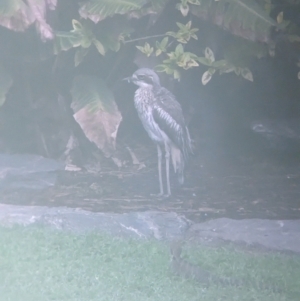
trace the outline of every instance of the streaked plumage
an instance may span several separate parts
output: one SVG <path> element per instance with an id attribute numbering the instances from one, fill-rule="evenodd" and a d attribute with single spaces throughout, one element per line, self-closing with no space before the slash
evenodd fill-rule
<path id="1" fill-rule="evenodd" d="M 145 129 L 150 137 L 157 144 L 158 158 L 158 163 L 160 195 L 163 195 L 163 189 L 161 169 L 161 164 L 162 152 L 161 147 L 165 146 L 166 166 L 167 188 L 167 195 L 171 194 L 169 175 L 169 161 L 171 156 L 173 167 L 178 176 L 179 183 L 182 184 L 184 181 L 183 170 L 184 172 L 184 163 L 188 158 L 189 154 L 192 152 L 191 141 L 188 129 L 185 124 L 181 106 L 177 101 L 172 93 L 160 85 L 159 76 L 151 69 L 143 68 L 136 71 L 128 80 L 140 87 L 135 91 L 134 102 L 138 115 Z"/>

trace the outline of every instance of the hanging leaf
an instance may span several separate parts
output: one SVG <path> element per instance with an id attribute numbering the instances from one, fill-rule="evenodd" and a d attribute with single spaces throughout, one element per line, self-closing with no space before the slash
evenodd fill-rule
<path id="1" fill-rule="evenodd" d="M 189 12 L 189 5 L 181 3 L 177 3 L 179 4 L 176 4 L 176 9 L 178 9 L 181 13 L 183 16 L 187 16 Z"/>
<path id="2" fill-rule="evenodd" d="M 214 54 L 212 50 L 208 47 L 206 47 L 205 52 L 205 58 L 211 63 L 213 63 L 215 60 Z"/>
<path id="3" fill-rule="evenodd" d="M 203 73 L 202 77 L 201 81 L 202 79 L 202 84 L 205 85 L 211 80 L 212 76 L 208 71 L 207 71 Z"/>
<path id="4" fill-rule="evenodd" d="M 253 76 L 251 71 L 247 68 L 243 68 L 241 72 L 242 77 L 243 77 L 248 80 L 252 82 L 253 82 Z"/>
<path id="5" fill-rule="evenodd" d="M 0 25 L 12 30 L 19 31 L 23 31 L 29 27 L 35 20 L 34 14 L 33 14 L 28 6 L 21 0 L 0 0 L 0 12 L 1 16 L 0 21 Z"/>
<path id="6" fill-rule="evenodd" d="M 216 70 L 212 68 L 209 68 L 202 76 L 202 84 L 205 85 L 210 81 L 212 77 Z"/>
<path id="7" fill-rule="evenodd" d="M 0 3 L 0 25 L 12 30 L 18 31 L 22 31 L 26 30 L 29 26 L 35 22 L 37 30 L 40 34 L 43 41 L 49 40 L 54 38 L 53 30 L 50 26 L 46 21 L 46 15 L 47 9 L 55 9 L 56 5 L 56 0 L 28 0 L 24 2 L 23 0 L 1 0 Z"/>
<path id="8" fill-rule="evenodd" d="M 191 12 L 195 15 L 202 19 L 207 20 L 219 26 L 224 29 L 229 31 L 233 34 L 249 40 L 256 41 L 265 42 L 267 43 L 271 41 L 271 33 L 273 28 L 279 28 L 279 24 L 269 16 L 262 6 L 261 6 L 254 0 L 224 0 L 220 1 L 210 0 L 203 0 L 200 4 L 191 6 Z"/>
<path id="9" fill-rule="evenodd" d="M 149 1 L 145 0 L 90 0 L 86 2 L 80 7 L 79 12 L 81 17 L 90 19 L 94 22 L 97 23 L 105 18 L 110 17 L 116 14 L 125 14 L 131 11 L 140 9 Z"/>
<path id="10" fill-rule="evenodd" d="M 122 119 L 121 115 L 114 100 L 114 96 L 103 80 L 99 78 L 91 76 L 80 75 L 74 78 L 73 84 L 71 89 L 72 101 L 71 106 L 74 112 L 74 118 L 80 126 L 86 136 L 90 141 L 95 143 L 98 148 L 103 151 L 106 156 L 110 156 L 115 149 L 116 138 L 119 125 Z"/>
<path id="11" fill-rule="evenodd" d="M 35 20 L 37 30 L 40 34 L 42 40 L 44 41 L 48 40 L 52 40 L 54 37 L 53 31 L 49 24 L 46 21 L 46 14 L 47 10 L 48 2 L 47 0 L 27 0 L 28 5 L 30 8 L 34 16 L 36 21 Z M 50 8 L 54 9 L 56 3 L 52 1 L 50 4 Z"/>
<path id="12" fill-rule="evenodd" d="M 54 54 L 57 54 L 62 51 L 66 51 L 74 47 L 79 47 L 81 44 L 82 37 L 79 33 L 75 32 L 56 32 L 54 42 Z"/>
<path id="13" fill-rule="evenodd" d="M 276 19 L 278 24 L 281 24 L 283 21 L 283 12 L 280 12 L 277 16 L 277 18 Z"/>
<path id="14" fill-rule="evenodd" d="M 104 56 L 105 54 L 105 49 L 103 45 L 99 40 L 95 39 L 92 40 L 92 41 L 95 46 L 100 54 Z"/>

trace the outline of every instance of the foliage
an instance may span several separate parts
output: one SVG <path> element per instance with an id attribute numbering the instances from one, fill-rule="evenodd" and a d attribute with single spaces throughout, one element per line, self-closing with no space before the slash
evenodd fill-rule
<path id="1" fill-rule="evenodd" d="M 52 28 L 47 23 L 45 19 L 47 9 L 51 10 L 55 9 L 57 0 L 28 0 L 25 2 L 22 0 L 2 0 L 0 4 L 0 25 L 1 25 L 15 31 L 23 31 L 28 28 L 31 24 L 35 23 L 37 29 L 41 36 L 42 40 L 47 41 L 45 40 L 53 39 L 54 36 Z"/>
<path id="2" fill-rule="evenodd" d="M 259 47 L 251 47 L 253 51 L 252 55 L 259 57 L 267 55 L 267 51 L 263 51 L 259 45 L 263 42 L 270 47 L 270 54 L 274 45 L 270 33 L 275 30 L 281 30 L 288 25 L 283 21 L 283 15 L 279 14 L 276 21 L 269 16 L 270 10 L 270 0 L 263 1 L 264 7 L 253 0 L 224 0 L 220 1 L 210 0 L 180 0 L 174 6 L 187 18 L 190 13 L 199 18 L 212 22 L 236 35 L 251 41 Z M 185 50 L 192 40 L 198 40 L 197 34 L 198 28 L 193 28 L 191 20 L 184 24 L 177 21 L 178 31 L 169 31 L 161 35 L 163 39 L 154 43 L 147 41 L 142 45 L 135 46 L 148 57 L 162 55 L 161 61 L 156 70 L 172 74 L 175 78 L 180 79 L 180 69 L 188 69 L 199 66 L 201 64 L 209 67 L 203 76 L 203 82 L 207 83 L 216 70 L 221 74 L 233 71 L 249 80 L 253 80 L 253 76 L 246 63 L 249 57 L 244 55 L 243 42 L 239 41 L 235 48 L 239 61 L 225 57 L 219 62 L 214 62 L 208 65 L 205 56 Z M 97 39 L 91 29 L 85 30 L 86 24 L 80 28 L 75 28 L 70 32 L 56 32 L 55 53 L 75 47 L 81 47 L 77 51 L 75 57 L 75 66 L 79 64 L 87 54 L 91 43 L 96 46 L 100 54 L 104 55 L 108 50 L 119 51 L 122 43 L 137 42 L 139 39 L 129 40 L 132 29 L 125 31 L 121 30 L 111 38 L 112 27 L 108 26 L 105 28 L 106 36 L 102 34 L 101 40 Z M 159 14 L 169 1 L 163 0 L 132 0 L 128 1 L 118 0 L 110 1 L 90 0 L 83 3 L 79 9 L 81 17 L 90 19 L 95 23 L 101 23 L 109 17 L 114 18 L 118 15 L 126 15 L 130 18 L 140 18 L 148 14 Z"/>
<path id="3" fill-rule="evenodd" d="M 90 0 L 82 5 L 79 10 L 80 16 L 84 18 L 88 18 L 97 23 L 103 20 L 108 17 L 110 17 L 116 14 L 125 14 L 131 11 L 140 9 L 149 1 L 145 0 L 100 0 L 102 1 L 96 0 Z"/>
<path id="4" fill-rule="evenodd" d="M 218 1 L 212 0 L 178 0 L 175 6 L 185 18 L 191 14 L 219 26 L 235 35 L 254 42 L 263 42 L 273 47 L 271 31 L 276 30 L 281 30 L 289 26 L 289 22 L 285 22 L 283 13 L 279 12 L 276 21 L 269 16 L 273 5 L 271 0 L 222 0 Z M 103 57 L 108 50 L 119 51 L 122 43 L 130 42 L 130 35 L 133 30 L 123 25 L 117 34 L 113 25 L 105 26 L 100 39 L 95 32 L 95 28 L 88 22 L 73 20 L 73 29 L 69 32 L 55 31 L 54 54 L 74 48 L 78 48 L 75 55 L 75 66 L 79 65 L 88 53 L 91 45 L 95 47 Z M 164 34 L 162 42 L 156 41 L 154 45 L 147 41 L 143 46 L 137 44 L 137 48 L 147 56 L 169 56 L 163 60 L 158 69 L 171 74 L 176 78 L 180 78 L 180 69 L 189 69 L 205 62 L 204 58 L 195 53 L 188 52 L 182 44 L 189 44 L 191 39 L 197 39 L 198 28 L 192 28 L 192 23 L 190 19 L 186 24 L 176 22 L 178 28 L 177 32 L 169 31 Z M 24 30 L 30 25 L 35 22 L 43 40 L 54 38 L 53 31 L 46 21 L 45 17 L 47 10 L 54 10 L 57 5 L 56 0 L 29 0 L 25 2 L 21 0 L 3 0 L 0 5 L 0 24 L 10 29 L 19 31 Z M 169 2 L 168 0 L 86 0 L 79 5 L 78 10 L 80 17 L 91 20 L 95 23 L 102 23 L 109 18 L 115 18 L 119 15 L 125 15 L 129 18 L 140 18 L 146 15 L 159 15 Z M 232 61 L 228 61 L 227 71 L 233 68 L 237 74 L 245 74 L 241 70 L 246 67 L 241 67 Z M 298 30 L 289 39 L 299 44 Z M 294 5 L 298 3 L 297 1 L 285 0 L 287 4 Z M 206 75 L 214 73 L 215 66 L 208 66 L 214 68 L 207 71 Z M 237 46 L 236 51 L 241 53 L 240 57 L 243 56 L 243 50 L 239 51 Z M 167 37 L 174 38 L 170 42 Z M 224 65 L 221 61 L 218 65 Z M 175 40 L 179 44 L 174 44 Z M 249 79 L 252 77 L 244 76 Z"/>
<path id="5" fill-rule="evenodd" d="M 242 0 L 225 0 L 221 1 L 209 0 L 201 1 L 201 5 L 192 6 L 191 13 L 198 17 L 207 20 L 208 16 L 211 22 L 231 32 L 231 33 L 253 41 L 270 42 L 271 38 L 270 32 L 273 27 L 278 28 L 279 26 L 276 21 L 271 18 L 268 14 L 256 1 Z"/>
<path id="6" fill-rule="evenodd" d="M 72 102 L 71 106 L 74 113 L 74 118 L 81 127 L 86 136 L 90 141 L 95 143 L 98 148 L 103 151 L 105 155 L 110 156 L 115 149 L 115 145 L 117 130 L 122 119 L 121 115 L 115 103 L 113 94 L 102 79 L 96 77 L 80 75 L 74 78 L 71 92 L 72 98 Z"/>
<path id="7" fill-rule="evenodd" d="M 201 67 L 203 85 L 207 84 L 215 75 L 232 72 L 250 81 L 254 80 L 250 65 L 252 59 L 267 56 L 273 56 L 281 42 L 296 53 L 292 59 L 298 71 L 298 76 L 300 80 L 300 61 L 299 57 L 300 39 L 300 23 L 298 19 L 292 19 L 285 13 L 287 9 L 300 8 L 300 0 L 282 0 L 282 5 L 274 0 L 124 0 L 86 0 L 80 1 L 66 0 L 62 1 L 52 0 L 1 0 L 0 5 L 0 26 L 15 32 L 24 32 L 25 39 L 32 36 L 34 28 L 45 45 L 52 47 L 48 54 L 38 62 L 48 59 L 49 65 L 51 56 L 58 56 L 50 69 L 60 68 L 58 60 L 68 51 L 68 55 L 74 55 L 74 70 L 78 71 L 85 67 L 86 60 L 91 59 L 93 51 L 99 55 L 97 61 L 105 68 L 111 67 L 110 60 L 119 65 L 111 68 L 116 70 L 129 52 L 136 48 L 149 60 L 155 61 L 157 71 L 166 73 L 179 80 L 185 70 Z M 105 103 L 114 103 L 108 93 L 106 101 L 99 92 L 98 101 L 88 102 L 85 113 L 79 123 L 89 120 L 88 129 L 101 118 L 108 121 L 110 113 Z M 0 72 L 0 102 L 3 103 L 15 79 L 7 65 L 0 52 L 0 65 L 4 65 Z M 98 82 L 98 89 L 93 77 L 78 77 L 73 80 L 85 91 L 83 85 L 91 90 L 88 101 L 94 92 L 109 91 L 107 84 L 110 80 L 111 72 L 106 72 L 106 78 Z M 200 27 L 209 24 L 216 31 L 226 31 L 229 37 L 227 41 L 219 41 L 218 52 L 212 47 L 208 47 L 202 39 L 205 28 Z M 32 62 L 38 60 L 34 52 L 30 58 L 24 56 L 19 59 L 20 66 L 37 68 Z M 116 131 L 121 118 L 115 111 L 115 119 L 107 137 Z M 84 96 L 80 101 L 76 98 L 80 91 L 73 86 L 73 108 L 84 101 Z M 174 27 L 161 18 L 175 15 Z M 90 139 L 103 149 L 100 142 L 96 142 L 94 132 Z M 105 111 L 108 115 L 104 118 L 101 114 Z M 8 46 L 3 43 L 1 50 Z M 54 18 L 48 18 L 53 12 Z M 164 28 L 161 23 L 170 27 Z M 157 32 L 163 27 L 163 32 Z M 70 74 L 70 83 L 73 78 Z M 104 131 L 107 125 L 103 125 Z"/>

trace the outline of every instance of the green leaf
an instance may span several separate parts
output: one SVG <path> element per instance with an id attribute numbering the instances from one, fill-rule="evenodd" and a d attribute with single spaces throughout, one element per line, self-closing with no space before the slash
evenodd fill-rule
<path id="1" fill-rule="evenodd" d="M 229 63 L 227 65 L 221 69 L 220 70 L 220 74 L 225 73 L 230 73 L 234 71 L 235 70 L 235 66 Z"/>
<path id="2" fill-rule="evenodd" d="M 278 24 L 281 24 L 283 21 L 283 11 L 281 11 L 277 16 L 277 18 L 276 19 Z"/>
<path id="3" fill-rule="evenodd" d="M 31 10 L 29 6 L 22 0 L 0 0 L 0 14 L 1 16 L 0 21 L 0 25 L 12 30 L 19 31 L 23 31 L 31 25 L 36 19 L 34 14 Z"/>
<path id="4" fill-rule="evenodd" d="M 196 32 L 199 30 L 196 28 L 191 29 L 191 21 L 190 21 L 185 25 L 181 23 L 177 22 L 176 23 L 179 28 L 180 29 L 176 32 L 168 32 L 165 34 L 174 37 L 178 42 L 183 43 L 187 43 L 191 38 L 198 39 L 195 33 Z"/>
<path id="5" fill-rule="evenodd" d="M 229 31 L 233 34 L 253 41 L 268 42 L 272 41 L 272 33 L 274 28 L 284 28 L 284 26 L 279 25 L 276 21 L 271 18 L 261 5 L 257 3 L 262 1 L 248 0 L 224 0 L 220 1 L 210 0 L 201 1 L 201 5 L 195 5 L 191 6 L 191 13 L 203 19 L 209 19 L 220 27 Z"/>
<path id="6" fill-rule="evenodd" d="M 208 47 L 206 47 L 205 52 L 205 58 L 209 61 L 211 62 L 209 63 L 213 63 L 215 60 L 214 54 L 212 50 Z"/>
<path id="7" fill-rule="evenodd" d="M 55 9 L 56 1 L 40 0 L 0 0 L 0 25 L 12 30 L 17 31 L 23 31 L 28 28 L 31 24 L 35 23 L 37 31 L 38 31 L 43 41 L 49 40 L 54 38 L 53 30 L 46 20 L 46 12 L 48 9 Z"/>
<path id="8" fill-rule="evenodd" d="M 207 66 L 211 66 L 212 64 L 212 62 L 208 59 L 204 57 L 199 57 L 197 58 L 198 62 L 200 62 L 202 64 Z"/>
<path id="9" fill-rule="evenodd" d="M 178 44 L 175 49 L 175 53 L 177 56 L 183 54 L 184 51 L 183 46 L 182 44 Z"/>
<path id="10" fill-rule="evenodd" d="M 189 5 L 180 3 L 176 4 L 176 9 L 178 9 L 181 13 L 183 16 L 187 16 L 189 12 Z"/>
<path id="11" fill-rule="evenodd" d="M 143 53 L 149 57 L 152 53 L 154 50 L 154 48 L 150 46 L 150 44 L 146 42 L 144 46 L 136 46 L 136 48 L 140 50 Z"/>
<path id="12" fill-rule="evenodd" d="M 99 110 L 110 111 L 113 101 L 114 103 L 114 98 L 112 93 L 103 80 L 99 78 L 91 76 L 81 75 L 74 78 L 73 83 L 71 90 L 72 100 L 72 109 L 76 112 L 80 110 L 81 108 L 86 107 L 91 111 Z"/>
<path id="13" fill-rule="evenodd" d="M 202 84 L 205 85 L 211 80 L 212 76 L 212 75 L 207 69 L 207 71 L 203 73 L 202 77 L 201 81 L 202 79 Z"/>
<path id="14" fill-rule="evenodd" d="M 80 46 L 84 48 L 89 48 L 91 46 L 92 42 L 92 41 L 89 37 L 85 36 L 82 36 Z"/>
<path id="15" fill-rule="evenodd" d="M 66 51 L 74 47 L 78 47 L 81 45 L 82 37 L 78 32 L 56 32 L 54 40 L 54 54 L 58 54 L 61 51 Z"/>
<path id="16" fill-rule="evenodd" d="M 156 56 L 159 56 L 162 52 L 166 52 L 168 50 L 166 49 L 168 42 L 168 37 L 166 37 L 159 43 L 160 42 L 156 41 Z"/>
<path id="17" fill-rule="evenodd" d="M 160 44 L 160 45 L 162 48 L 166 48 L 166 47 L 168 43 L 168 39 L 169 41 L 168 37 L 167 37 L 163 38 L 163 39 Z"/>
<path id="18" fill-rule="evenodd" d="M 218 60 L 220 61 L 215 61 L 210 65 L 213 67 L 217 69 L 220 69 L 225 67 L 226 65 L 227 67 L 228 62 L 225 60 Z"/>
<path id="19" fill-rule="evenodd" d="M 248 80 L 252 82 L 253 82 L 253 75 L 251 71 L 247 68 L 243 68 L 241 72 L 242 77 L 243 77 Z"/>
<path id="20" fill-rule="evenodd" d="M 84 2 L 81 6 L 79 10 L 80 16 L 84 18 L 88 18 L 97 23 L 105 18 L 110 17 L 116 14 L 125 14 L 131 11 L 141 9 L 147 2 L 147 0 L 89 0 L 88 2 Z"/>
<path id="21" fill-rule="evenodd" d="M 235 74 L 239 76 L 241 73 L 241 68 L 239 67 L 235 67 L 234 72 L 237 73 Z"/>
<path id="22" fill-rule="evenodd" d="M 83 28 L 82 24 L 78 21 L 74 19 L 72 21 L 72 26 L 74 31 L 79 31 L 83 30 Z"/>
<path id="23" fill-rule="evenodd" d="M 173 73 L 174 79 L 180 80 L 180 76 L 181 78 L 180 73 L 179 71 L 175 69 Z"/>
<path id="24" fill-rule="evenodd" d="M 113 94 L 102 79 L 92 76 L 79 75 L 74 78 L 71 90 L 72 100 L 71 106 L 74 112 L 74 118 L 81 128 L 86 137 L 92 142 L 95 143 L 98 148 L 103 151 L 106 156 L 110 156 L 115 149 L 116 136 L 119 125 L 122 119 L 121 115 L 114 100 Z"/>
<path id="25" fill-rule="evenodd" d="M 95 39 L 93 39 L 93 43 L 96 47 L 99 53 L 104 56 L 105 54 L 105 49 L 103 45 L 99 40 Z"/>
<path id="26" fill-rule="evenodd" d="M 61 51 L 65 51 L 73 48 L 81 46 L 83 48 L 89 48 L 93 42 L 101 54 L 105 53 L 105 50 L 101 48 L 100 42 L 96 40 L 93 33 L 88 24 L 83 24 L 76 20 L 72 20 L 72 24 L 74 29 L 69 32 L 56 32 L 54 42 L 54 53 L 56 54 Z"/>
<path id="27" fill-rule="evenodd" d="M 167 65 L 161 64 L 160 64 L 156 66 L 155 69 L 157 72 L 165 72 L 167 67 L 165 66 Z"/>

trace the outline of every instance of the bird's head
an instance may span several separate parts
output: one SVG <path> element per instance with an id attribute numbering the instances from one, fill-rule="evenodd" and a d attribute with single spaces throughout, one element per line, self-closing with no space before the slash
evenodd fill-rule
<path id="1" fill-rule="evenodd" d="M 140 87 L 149 87 L 158 86 L 160 85 L 160 81 L 158 75 L 151 69 L 146 68 L 142 68 L 140 69 L 139 69 L 130 77 L 124 79 L 137 85 Z"/>

